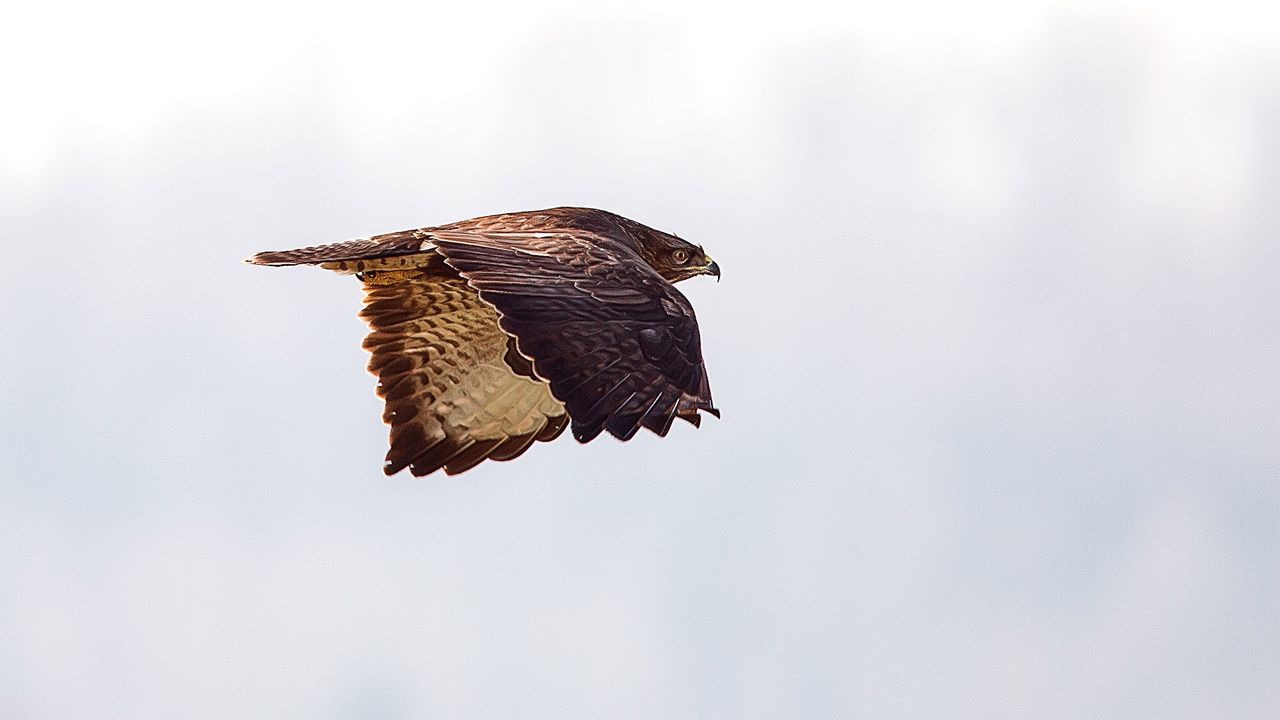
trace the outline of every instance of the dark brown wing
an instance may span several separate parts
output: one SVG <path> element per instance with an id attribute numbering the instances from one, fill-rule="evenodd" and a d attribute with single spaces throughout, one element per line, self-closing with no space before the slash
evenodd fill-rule
<path id="1" fill-rule="evenodd" d="M 379 271 L 365 276 L 366 307 L 361 313 L 372 329 L 363 346 L 372 352 L 369 368 L 379 379 L 378 394 L 387 401 L 383 419 L 391 425 L 390 446 L 384 469 L 389 476 L 408 466 L 414 475 L 425 475 L 443 467 L 449 475 L 465 471 L 487 458 L 506 461 L 523 453 L 533 442 L 555 439 L 567 424 L 564 407 L 553 398 L 546 383 L 514 372 L 503 359 L 508 351 L 508 337 L 498 325 L 498 314 L 435 253 L 413 256 L 422 268 Z"/>
<path id="2" fill-rule="evenodd" d="M 713 404 L 700 348 L 699 333 L 693 309 L 684 296 L 625 245 L 605 237 L 585 238 L 563 233 L 484 233 L 432 230 L 431 240 L 447 261 L 501 313 L 501 328 L 516 338 L 519 353 L 531 359 L 536 374 L 550 383 L 552 394 L 565 405 L 571 419 L 575 438 L 585 443 L 606 430 L 623 441 L 632 437 L 641 425 L 663 436 L 677 416 L 699 425 L 699 409 L 720 416 Z"/>

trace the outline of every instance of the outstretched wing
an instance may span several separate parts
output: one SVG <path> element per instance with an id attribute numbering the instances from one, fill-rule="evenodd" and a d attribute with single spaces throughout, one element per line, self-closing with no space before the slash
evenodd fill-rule
<path id="1" fill-rule="evenodd" d="M 366 308 L 360 313 L 372 328 L 363 345 L 373 354 L 368 368 L 379 378 L 377 393 L 387 401 L 383 418 L 391 426 L 390 447 L 383 470 L 390 476 L 408 466 L 414 475 L 425 475 L 443 467 L 447 474 L 457 474 L 487 459 L 510 460 L 523 453 L 533 442 L 555 439 L 567 424 L 564 407 L 551 396 L 546 383 L 514 371 L 507 361 L 509 337 L 498 326 L 498 315 L 436 254 L 413 256 L 420 268 L 371 272 L 365 275 Z M 515 360 L 517 368 L 528 364 Z"/>
<path id="2" fill-rule="evenodd" d="M 700 339 L 694 311 L 685 297 L 627 246 L 606 237 L 584 238 L 564 233 L 480 233 L 457 230 L 431 230 L 430 242 L 501 315 L 501 328 L 515 338 L 520 354 L 530 359 L 537 375 L 550 383 L 551 393 L 568 409 L 575 438 L 585 443 L 605 431 L 627 441 L 643 426 L 664 436 L 676 416 L 698 425 L 700 409 L 716 415 L 700 349 Z"/>

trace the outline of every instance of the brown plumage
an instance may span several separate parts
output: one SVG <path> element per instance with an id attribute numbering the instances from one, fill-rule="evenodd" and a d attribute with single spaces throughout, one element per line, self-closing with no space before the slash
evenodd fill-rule
<path id="1" fill-rule="evenodd" d="M 699 332 L 691 304 L 671 283 L 702 274 L 719 275 L 719 268 L 698 246 L 609 212 L 585 208 L 558 208 L 481 217 L 451 224 L 293 250 L 259 253 L 246 261 L 262 265 L 317 264 L 334 271 L 356 275 L 365 285 L 365 308 L 361 313 L 371 330 L 363 345 L 372 355 L 368 369 L 379 378 L 377 393 L 387 401 L 383 419 L 392 427 L 384 470 L 389 476 L 407 467 L 417 476 L 443 468 L 449 474 L 461 473 L 486 459 L 512 460 L 538 441 L 554 440 L 570 422 L 576 439 L 586 443 L 604 431 L 628 441 L 642 426 L 664 436 L 677 416 L 697 426 L 702 410 L 716 415 L 701 354 Z"/>

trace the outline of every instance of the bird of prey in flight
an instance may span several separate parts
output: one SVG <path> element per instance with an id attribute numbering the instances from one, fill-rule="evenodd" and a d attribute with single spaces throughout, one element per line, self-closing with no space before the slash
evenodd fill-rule
<path id="1" fill-rule="evenodd" d="M 536 442 L 553 440 L 571 423 L 574 438 L 585 444 L 604 431 L 628 441 L 642 426 L 664 437 L 677 417 L 699 426 L 701 410 L 716 415 L 701 352 L 699 331 L 692 305 L 672 284 L 699 275 L 720 275 L 719 267 L 699 246 L 607 211 L 585 208 L 563 207 L 481 217 L 454 223 L 293 250 L 258 253 L 246 261 L 257 265 L 312 265 L 354 276 L 363 283 L 366 304 L 360 315 L 371 327 L 363 346 L 372 353 L 368 368 L 378 379 L 377 392 L 385 401 L 384 421 L 390 425 L 390 448 L 383 467 L 388 476 L 407 468 L 418 477 L 441 469 L 456 475 L 487 459 L 512 460 Z"/>

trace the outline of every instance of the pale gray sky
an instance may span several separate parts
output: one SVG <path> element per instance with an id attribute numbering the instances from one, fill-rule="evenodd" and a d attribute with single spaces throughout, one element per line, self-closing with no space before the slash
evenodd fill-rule
<path id="1" fill-rule="evenodd" d="M 561 2 L 443 9 L 246 2 L 191 11 L 162 3 L 26 6 L 0 32 L 0 233 L 9 256 L 0 304 L 0 716 L 18 718 L 800 717 L 1273 718 L 1280 715 L 1280 160 L 1280 17 L 1261 3 L 909 3 L 893 6 Z M 629 443 L 560 441 L 456 478 L 382 477 L 386 435 L 363 350 L 356 281 L 313 270 L 244 267 L 247 254 L 559 203 L 605 207 L 703 244 L 724 267 L 724 281 L 682 284 L 698 310 L 712 386 L 725 419 Z"/>

